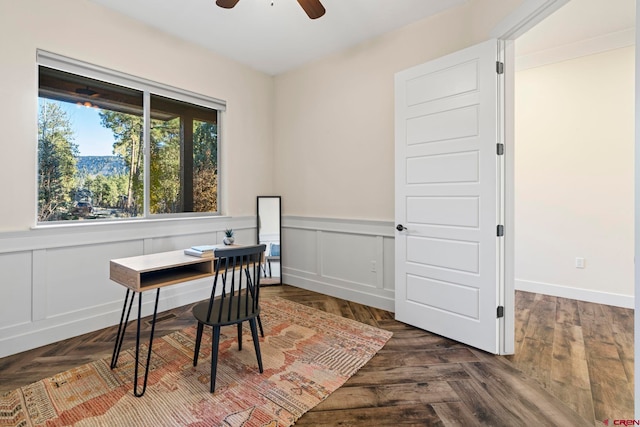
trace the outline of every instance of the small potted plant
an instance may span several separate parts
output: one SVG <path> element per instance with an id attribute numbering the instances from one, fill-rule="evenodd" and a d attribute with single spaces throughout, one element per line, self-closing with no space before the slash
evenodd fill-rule
<path id="1" fill-rule="evenodd" d="M 223 242 L 225 245 L 229 245 L 233 244 L 235 240 L 234 237 L 234 233 L 232 229 L 225 229 L 225 236 L 223 240 Z"/>

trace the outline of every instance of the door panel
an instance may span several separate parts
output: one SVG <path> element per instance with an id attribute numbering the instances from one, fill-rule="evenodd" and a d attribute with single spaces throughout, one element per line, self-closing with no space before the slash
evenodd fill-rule
<path id="1" fill-rule="evenodd" d="M 478 182 L 478 151 L 471 151 L 465 153 L 443 154 L 415 157 L 407 159 L 406 171 L 407 177 L 407 184 L 459 183 L 460 182 Z"/>
<path id="2" fill-rule="evenodd" d="M 474 273 L 478 273 L 479 269 L 478 257 L 479 253 L 479 246 L 477 242 L 471 242 L 457 241 L 450 239 L 440 239 L 418 236 L 407 236 L 407 262 L 415 263 L 433 267 L 437 267 Z"/>
<path id="3" fill-rule="evenodd" d="M 409 275 L 407 278 L 407 299 L 414 302 L 461 315 L 474 319 L 478 319 L 479 313 L 478 308 L 479 304 L 478 295 L 478 289 L 470 286 L 464 286 L 417 276 Z M 457 301 L 456 306 L 451 306 L 450 301 L 453 300 Z"/>
<path id="4" fill-rule="evenodd" d="M 498 117 L 498 76 L 496 72 L 497 41 L 492 40 L 412 68 L 396 74 L 396 221 L 407 229 L 396 232 L 396 319 L 493 353 L 498 353 L 500 324 L 496 315 L 501 289 L 501 239 L 495 235 L 500 215 L 500 184 L 501 164 L 496 153 Z"/>
<path id="5" fill-rule="evenodd" d="M 405 85 L 406 91 L 407 106 L 414 106 L 420 103 L 428 102 L 468 92 L 476 91 L 478 87 L 477 72 L 477 62 L 473 60 L 466 63 L 455 64 L 450 67 L 434 72 L 417 76 L 408 80 Z"/>
<path id="6" fill-rule="evenodd" d="M 463 227 L 478 227 L 479 221 L 479 201 L 478 197 L 407 197 L 407 223 L 413 223 L 427 225 L 443 225 Z"/>

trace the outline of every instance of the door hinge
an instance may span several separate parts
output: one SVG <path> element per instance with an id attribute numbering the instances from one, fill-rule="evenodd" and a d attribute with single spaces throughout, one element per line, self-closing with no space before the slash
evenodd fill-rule
<path id="1" fill-rule="evenodd" d="M 496 70 L 497 74 L 503 74 L 504 72 L 504 63 L 499 61 L 497 61 L 496 64 Z"/>
<path id="2" fill-rule="evenodd" d="M 504 306 L 498 306 L 497 309 L 497 318 L 501 318 L 504 317 Z"/>
<path id="3" fill-rule="evenodd" d="M 502 143 L 498 143 L 497 146 L 497 155 L 504 155 L 504 144 Z"/>
<path id="4" fill-rule="evenodd" d="M 500 237 L 504 236 L 504 226 L 502 225 L 497 225 L 497 236 Z"/>

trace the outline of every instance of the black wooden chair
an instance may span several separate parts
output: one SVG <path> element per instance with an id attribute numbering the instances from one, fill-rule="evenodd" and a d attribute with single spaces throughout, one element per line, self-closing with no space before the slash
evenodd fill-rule
<path id="1" fill-rule="evenodd" d="M 204 325 L 213 326 L 213 337 L 211 359 L 211 375 L 210 392 L 214 392 L 215 388 L 220 330 L 222 326 L 237 324 L 238 348 L 242 351 L 242 323 L 248 321 L 251 329 L 260 374 L 263 370 L 256 320 L 264 337 L 259 316 L 260 312 L 259 300 L 260 282 L 260 271 L 262 259 L 266 246 L 262 245 L 223 248 L 215 250 L 215 275 L 210 300 L 197 304 L 193 309 L 193 313 L 198 322 L 193 365 L 197 364 Z M 218 289 L 222 293 L 216 297 Z"/>

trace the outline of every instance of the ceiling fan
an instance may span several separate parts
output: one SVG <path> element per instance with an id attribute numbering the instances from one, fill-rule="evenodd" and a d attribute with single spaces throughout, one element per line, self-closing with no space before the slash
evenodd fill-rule
<path id="1" fill-rule="evenodd" d="M 306 13 L 311 19 L 316 19 L 324 15 L 326 11 L 322 4 L 321 4 L 320 0 L 297 0 L 300 5 Z M 216 0 L 216 4 L 220 7 L 228 9 L 232 8 L 237 4 L 239 0 Z"/>

